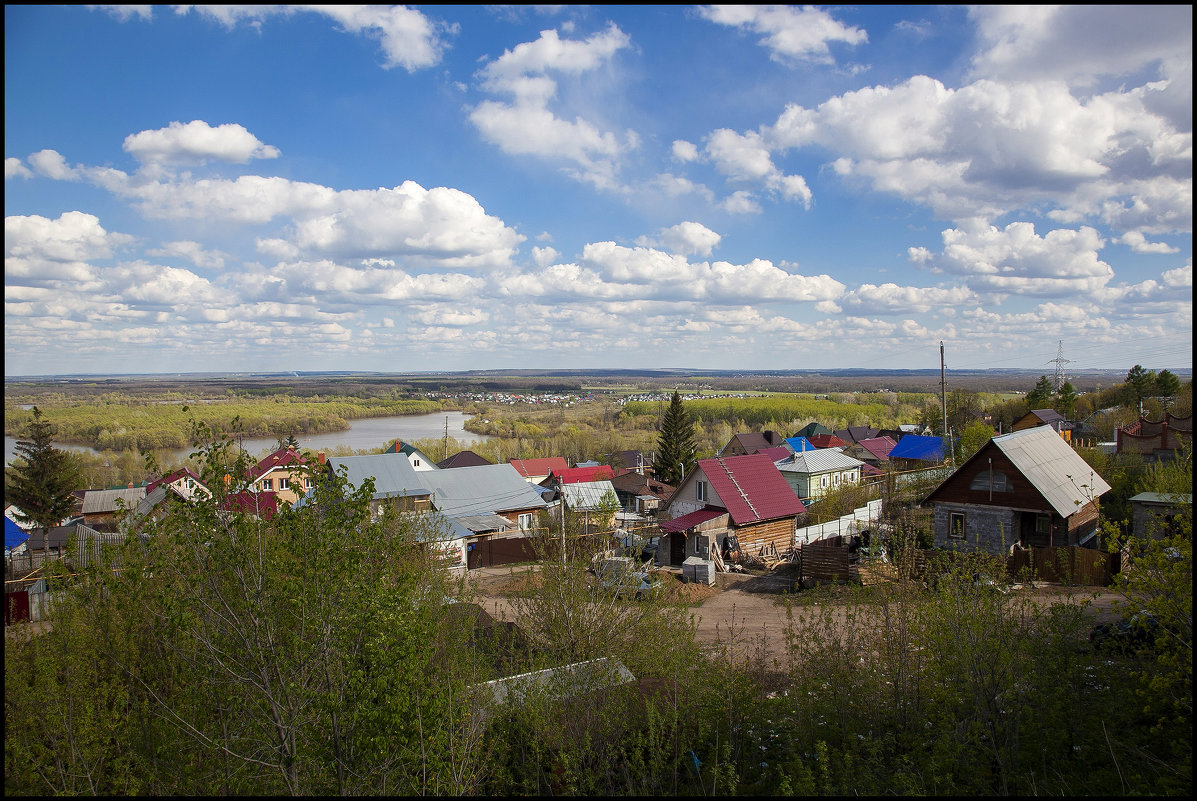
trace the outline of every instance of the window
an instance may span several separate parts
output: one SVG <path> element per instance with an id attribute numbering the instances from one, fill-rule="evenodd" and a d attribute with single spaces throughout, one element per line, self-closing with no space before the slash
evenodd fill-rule
<path id="1" fill-rule="evenodd" d="M 530 530 L 533 526 L 533 515 L 530 513 L 520 513 L 518 516 L 518 528 L 522 530 Z"/>
<path id="2" fill-rule="evenodd" d="M 837 473 L 833 475 L 833 484 L 837 486 L 840 482 L 840 478 L 841 478 L 840 474 Z"/>
<path id="3" fill-rule="evenodd" d="M 1048 514 L 1037 514 L 1036 519 L 1035 528 L 1036 534 L 1051 534 L 1051 516 Z"/>
<path id="4" fill-rule="evenodd" d="M 820 486 L 825 488 L 829 486 L 829 480 L 827 475 L 822 475 Z"/>
<path id="5" fill-rule="evenodd" d="M 992 478 L 992 491 L 997 492 L 1013 492 L 1012 488 L 1006 475 L 996 470 L 983 469 L 974 476 L 970 483 L 970 490 L 979 491 L 989 491 Z"/>
<path id="6" fill-rule="evenodd" d="M 284 490 L 289 489 L 289 478 L 279 478 L 279 489 Z"/>
<path id="7" fill-rule="evenodd" d="M 696 493 L 696 497 L 698 501 L 703 502 L 707 501 L 707 485 L 705 481 L 695 481 Z"/>
<path id="8" fill-rule="evenodd" d="M 311 489 L 313 486 L 313 482 L 311 478 L 304 478 L 304 489 Z"/>
<path id="9" fill-rule="evenodd" d="M 273 479 L 263 479 L 261 482 L 261 489 L 265 491 L 269 491 L 273 490 Z"/>
<path id="10" fill-rule="evenodd" d="M 420 461 L 418 458 L 414 458 L 416 459 L 413 459 L 413 466 L 415 467 L 419 467 L 420 465 Z"/>
<path id="11" fill-rule="evenodd" d="M 953 539 L 964 539 L 966 528 L 966 517 L 964 512 L 951 512 L 949 515 L 949 537 Z"/>

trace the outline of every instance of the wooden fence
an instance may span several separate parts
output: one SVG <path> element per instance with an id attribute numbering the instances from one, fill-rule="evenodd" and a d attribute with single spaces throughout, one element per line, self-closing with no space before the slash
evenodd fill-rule
<path id="1" fill-rule="evenodd" d="M 1018 581 L 1029 575 L 1033 581 L 1074 586 L 1109 586 L 1121 567 L 1121 555 L 1075 546 L 1061 547 L 1034 547 L 1027 549 L 1016 549 L 1006 560 L 1006 572 L 1011 580 Z M 911 573 L 917 578 L 927 579 L 934 564 L 944 565 L 964 555 L 952 551 L 933 549 L 916 551 Z"/>
<path id="2" fill-rule="evenodd" d="M 851 557 L 848 545 L 849 538 L 836 536 L 814 542 L 802 544 L 799 549 L 799 580 L 811 579 L 828 582 L 833 581 L 853 582 L 860 580 L 858 567 Z"/>

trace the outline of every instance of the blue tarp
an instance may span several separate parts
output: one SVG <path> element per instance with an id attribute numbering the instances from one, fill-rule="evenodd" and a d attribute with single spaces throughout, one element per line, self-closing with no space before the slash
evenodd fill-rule
<path id="1" fill-rule="evenodd" d="M 815 450 L 815 446 L 805 437 L 801 436 L 793 436 L 784 440 L 793 450 L 796 453 Z"/>
<path id="2" fill-rule="evenodd" d="M 5 550 L 11 550 L 27 540 L 29 533 L 23 530 L 12 520 L 6 514 L 5 519 Z"/>
<path id="3" fill-rule="evenodd" d="M 905 435 L 889 453 L 889 459 L 900 458 L 915 459 L 934 462 L 942 462 L 944 457 L 944 443 L 941 437 L 918 435 Z"/>

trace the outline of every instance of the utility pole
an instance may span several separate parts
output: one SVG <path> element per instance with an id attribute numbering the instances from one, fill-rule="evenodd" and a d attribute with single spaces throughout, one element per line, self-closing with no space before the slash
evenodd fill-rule
<path id="1" fill-rule="evenodd" d="M 946 437 L 948 429 L 947 423 L 946 400 L 946 377 L 944 355 L 944 345 L 942 341 L 940 343 L 941 369 L 941 409 L 943 424 L 943 432 Z"/>

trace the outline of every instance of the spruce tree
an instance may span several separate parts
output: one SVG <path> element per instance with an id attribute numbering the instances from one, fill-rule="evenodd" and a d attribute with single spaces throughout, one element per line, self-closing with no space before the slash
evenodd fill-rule
<path id="1" fill-rule="evenodd" d="M 668 409 L 663 418 L 658 440 L 658 450 L 654 464 L 654 471 L 657 478 L 667 484 L 678 486 L 684 477 L 686 470 L 695 463 L 696 449 L 694 442 L 694 423 L 684 407 L 679 393 L 675 390 Z"/>
<path id="2" fill-rule="evenodd" d="M 5 470 L 5 502 L 20 509 L 14 515 L 19 522 L 32 524 L 41 529 L 43 552 L 48 548 L 48 529 L 71 515 L 75 500 L 73 493 L 81 479 L 77 462 L 71 454 L 53 447 L 54 426 L 43 415 L 39 408 L 33 406 L 33 419 L 28 426 L 28 437 L 17 441 L 15 449 L 18 460 Z"/>

